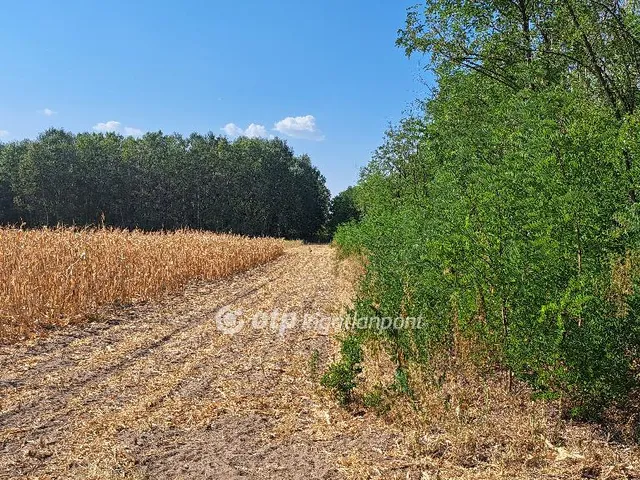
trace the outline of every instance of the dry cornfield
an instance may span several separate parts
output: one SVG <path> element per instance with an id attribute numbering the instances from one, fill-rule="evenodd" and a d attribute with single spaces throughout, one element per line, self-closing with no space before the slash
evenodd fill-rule
<path id="1" fill-rule="evenodd" d="M 211 280 L 248 269 L 276 258 L 284 252 L 284 241 L 264 238 L 258 239 L 185 230 L 168 233 L 152 233 L 107 229 L 70 229 L 66 228 L 31 230 L 0 227 L 0 344 L 32 336 L 52 327 L 79 321 L 105 305 L 148 300 L 180 289 L 193 280 Z"/>

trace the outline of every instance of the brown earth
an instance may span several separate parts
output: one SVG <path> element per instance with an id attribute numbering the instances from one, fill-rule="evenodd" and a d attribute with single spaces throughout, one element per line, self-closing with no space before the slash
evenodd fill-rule
<path id="1" fill-rule="evenodd" d="M 338 315 L 353 297 L 354 268 L 338 260 L 329 246 L 292 246 L 279 259 L 244 273 L 211 283 L 192 285 L 182 294 L 154 303 L 116 308 L 85 324 L 54 330 L 47 338 L 0 347 L 0 478 L 115 478 L 276 479 L 390 478 L 407 479 L 483 478 L 638 478 L 639 449 L 611 444 L 592 427 L 552 423 L 543 403 L 531 403 L 526 399 L 500 399 L 499 386 L 474 401 L 482 412 L 471 414 L 461 400 L 456 408 L 443 409 L 439 396 L 446 394 L 446 406 L 471 390 L 462 376 L 459 389 L 424 395 L 435 403 L 419 412 L 405 400 L 406 414 L 399 400 L 398 415 L 379 415 L 362 408 L 342 409 L 318 384 L 319 375 L 337 355 L 335 336 L 320 325 L 300 325 L 302 314 Z M 298 315 L 298 325 L 281 331 L 279 325 L 250 325 L 255 313 L 275 311 Z M 246 328 L 231 336 L 220 331 L 220 311 L 240 312 Z M 233 327 L 232 317 L 224 317 L 224 326 Z M 519 441 L 514 432 L 520 428 L 525 433 Z"/>

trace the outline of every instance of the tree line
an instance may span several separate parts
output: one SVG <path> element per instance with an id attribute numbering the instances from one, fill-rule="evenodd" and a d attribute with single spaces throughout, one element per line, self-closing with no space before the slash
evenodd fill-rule
<path id="1" fill-rule="evenodd" d="M 252 139 L 244 137 L 231 141 L 223 136 L 192 134 L 186 138 L 178 134 L 148 133 L 141 138 L 125 137 L 115 133 L 82 133 L 75 135 L 64 130 L 52 129 L 31 140 L 0 144 L 0 224 L 24 224 L 31 227 L 58 225 L 104 225 L 130 229 L 152 230 L 190 228 L 259 236 L 268 236 L 314 240 L 321 236 L 328 216 L 330 196 L 323 177 L 307 155 L 296 156 L 284 140 L 276 139 Z"/>
<path id="2" fill-rule="evenodd" d="M 396 354 L 399 380 L 405 378 L 407 361 L 416 361 L 427 368 L 457 358 L 459 342 L 472 340 L 485 371 L 503 370 L 531 385 L 537 396 L 565 398 L 574 415 L 596 415 L 612 403 L 624 404 L 640 386 L 640 276 L 640 212 L 638 193 L 640 178 L 640 16 L 637 3 L 617 0 L 430 0 L 410 10 L 396 43 L 409 54 L 426 54 L 437 83 L 432 95 L 417 102 L 414 112 L 388 131 L 386 139 L 362 174 L 354 195 L 363 214 L 361 222 L 338 228 L 335 240 L 346 250 L 366 254 L 368 270 L 356 308 L 361 316 L 424 316 L 424 329 L 372 332 Z M 356 381 L 362 332 L 345 342 L 343 361 L 332 368 L 324 381 L 347 398 Z"/>

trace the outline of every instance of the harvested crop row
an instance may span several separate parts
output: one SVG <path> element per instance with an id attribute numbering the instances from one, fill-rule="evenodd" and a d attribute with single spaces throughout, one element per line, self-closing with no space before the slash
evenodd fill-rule
<path id="1" fill-rule="evenodd" d="M 284 242 L 274 239 L 262 238 L 258 239 L 185 230 L 168 233 L 151 233 L 106 229 L 93 230 L 59 229 L 25 230 L 0 227 L 0 344 L 35 335 L 52 326 L 61 325 L 80 320 L 103 306 L 121 302 L 126 303 L 150 299 L 182 289 L 188 282 L 196 280 L 211 280 L 251 268 L 277 258 L 284 252 Z"/>

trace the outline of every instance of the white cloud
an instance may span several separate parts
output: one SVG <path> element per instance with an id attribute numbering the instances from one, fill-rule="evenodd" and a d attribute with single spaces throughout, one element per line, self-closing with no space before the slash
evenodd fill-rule
<path id="1" fill-rule="evenodd" d="M 6 130 L 0 130 L 0 139 L 3 138 L 5 138 L 9 136 L 9 132 Z"/>
<path id="2" fill-rule="evenodd" d="M 48 108 L 45 108 L 40 112 L 44 115 L 49 117 L 54 115 L 58 113 Z"/>
<path id="3" fill-rule="evenodd" d="M 245 129 L 240 128 L 240 127 L 233 123 L 228 123 L 221 129 L 224 133 L 230 137 L 234 137 L 245 136 L 249 138 L 263 138 L 268 136 L 267 131 L 264 125 L 256 124 L 252 123 Z"/>
<path id="4" fill-rule="evenodd" d="M 125 136 L 139 137 L 143 135 L 143 131 L 140 129 L 132 127 L 124 127 L 124 132 Z"/>
<path id="5" fill-rule="evenodd" d="M 262 125 L 251 123 L 244 132 L 244 135 L 250 138 L 267 137 L 267 132 L 266 128 Z"/>
<path id="6" fill-rule="evenodd" d="M 111 120 L 104 123 L 99 123 L 93 126 L 93 130 L 97 131 L 98 132 L 115 132 L 119 130 L 121 125 L 120 122 Z"/>
<path id="7" fill-rule="evenodd" d="M 274 130 L 286 135 L 296 138 L 300 138 L 321 141 L 326 137 L 317 129 L 315 116 L 311 115 L 305 115 L 307 116 L 287 117 L 275 123 Z"/>
<path id="8" fill-rule="evenodd" d="M 220 130 L 223 130 L 228 136 L 233 137 L 241 136 L 243 134 L 243 130 L 239 127 L 233 123 L 228 123 Z"/>
<path id="9" fill-rule="evenodd" d="M 143 135 L 144 131 L 138 128 L 127 126 L 123 127 L 121 123 L 117 121 L 111 120 L 112 121 L 102 122 L 97 124 L 92 127 L 94 131 L 102 133 L 112 132 L 116 133 L 120 133 L 126 136 L 139 137 Z"/>

